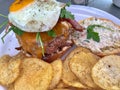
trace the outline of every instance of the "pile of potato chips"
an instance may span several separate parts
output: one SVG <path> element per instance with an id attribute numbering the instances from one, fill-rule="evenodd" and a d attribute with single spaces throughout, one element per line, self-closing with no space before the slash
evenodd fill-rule
<path id="1" fill-rule="evenodd" d="M 13 57 L 11 57 L 8 55 L 6 55 L 0 58 L 0 84 L 8 88 L 8 90 L 103 90 L 101 86 L 101 88 L 95 83 L 93 78 L 92 75 L 92 70 L 100 58 L 100 57 L 97 56 L 93 54 L 87 49 L 80 47 L 78 47 L 72 51 L 67 57 L 64 61 L 58 59 L 51 63 L 48 63 L 42 60 L 35 58 L 31 58 L 27 57 L 22 54 L 21 53 Z"/>

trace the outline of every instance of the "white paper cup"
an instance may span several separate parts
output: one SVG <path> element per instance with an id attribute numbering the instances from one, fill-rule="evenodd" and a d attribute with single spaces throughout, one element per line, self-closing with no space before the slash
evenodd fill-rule
<path id="1" fill-rule="evenodd" d="M 120 0 L 113 0 L 113 4 L 120 8 Z"/>

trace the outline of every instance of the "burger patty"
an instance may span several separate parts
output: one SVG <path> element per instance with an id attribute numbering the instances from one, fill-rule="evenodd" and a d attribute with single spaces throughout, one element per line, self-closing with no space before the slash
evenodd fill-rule
<path id="1" fill-rule="evenodd" d="M 67 41 L 64 35 L 60 35 L 62 36 L 59 36 L 55 38 L 51 41 L 49 43 L 48 42 L 45 50 L 45 54 L 42 58 L 43 60 L 52 61 L 50 60 L 51 58 L 52 57 L 56 56 L 56 54 L 60 53 L 71 47 L 72 47 L 73 43 L 71 39 L 70 41 L 69 38 Z"/>
<path id="2" fill-rule="evenodd" d="M 47 54 L 56 53 L 58 49 L 61 49 L 62 47 L 71 45 L 71 43 L 67 42 L 66 37 L 65 39 L 64 35 L 60 35 L 62 36 L 59 36 L 55 38 L 47 44 L 46 51 L 45 49 L 45 54 Z"/>

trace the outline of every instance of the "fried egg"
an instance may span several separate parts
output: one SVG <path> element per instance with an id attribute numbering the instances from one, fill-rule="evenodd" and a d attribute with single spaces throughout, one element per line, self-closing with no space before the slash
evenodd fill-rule
<path id="1" fill-rule="evenodd" d="M 56 1 L 57 0 L 16 0 L 10 7 L 8 18 L 10 23 L 24 31 L 29 32 L 42 32 L 50 30 L 55 26 L 59 18 L 62 6 L 63 8 L 64 6 L 64 4 Z"/>

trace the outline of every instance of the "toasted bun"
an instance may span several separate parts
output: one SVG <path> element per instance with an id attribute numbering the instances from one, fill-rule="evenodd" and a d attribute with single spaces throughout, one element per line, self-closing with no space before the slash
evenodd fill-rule
<path id="1" fill-rule="evenodd" d="M 78 45 L 78 46 L 82 46 L 87 48 L 89 49 L 96 54 L 100 56 L 105 56 L 105 55 L 115 54 L 120 52 L 120 26 L 115 24 L 115 23 L 112 22 L 113 22 L 107 19 L 103 19 L 103 18 L 95 18 L 95 17 L 88 18 L 84 20 L 79 22 L 80 25 L 82 25 L 85 29 L 83 32 L 78 32 L 78 31 L 76 31 L 72 34 L 72 36 L 71 36 L 77 46 Z M 99 34 L 99 37 L 100 37 L 100 42 L 97 42 L 91 39 L 87 39 L 87 28 L 89 25 L 100 25 L 110 29 L 106 29 L 101 27 L 96 27 L 94 29 L 95 32 L 97 32 Z M 111 29 L 111 30 L 108 30 Z"/>
<path id="2" fill-rule="evenodd" d="M 109 55 L 111 56 L 107 56 L 99 60 L 95 65 L 92 70 L 92 76 L 95 83 L 102 88 L 106 90 L 120 90 L 120 56 L 114 55 Z"/>

